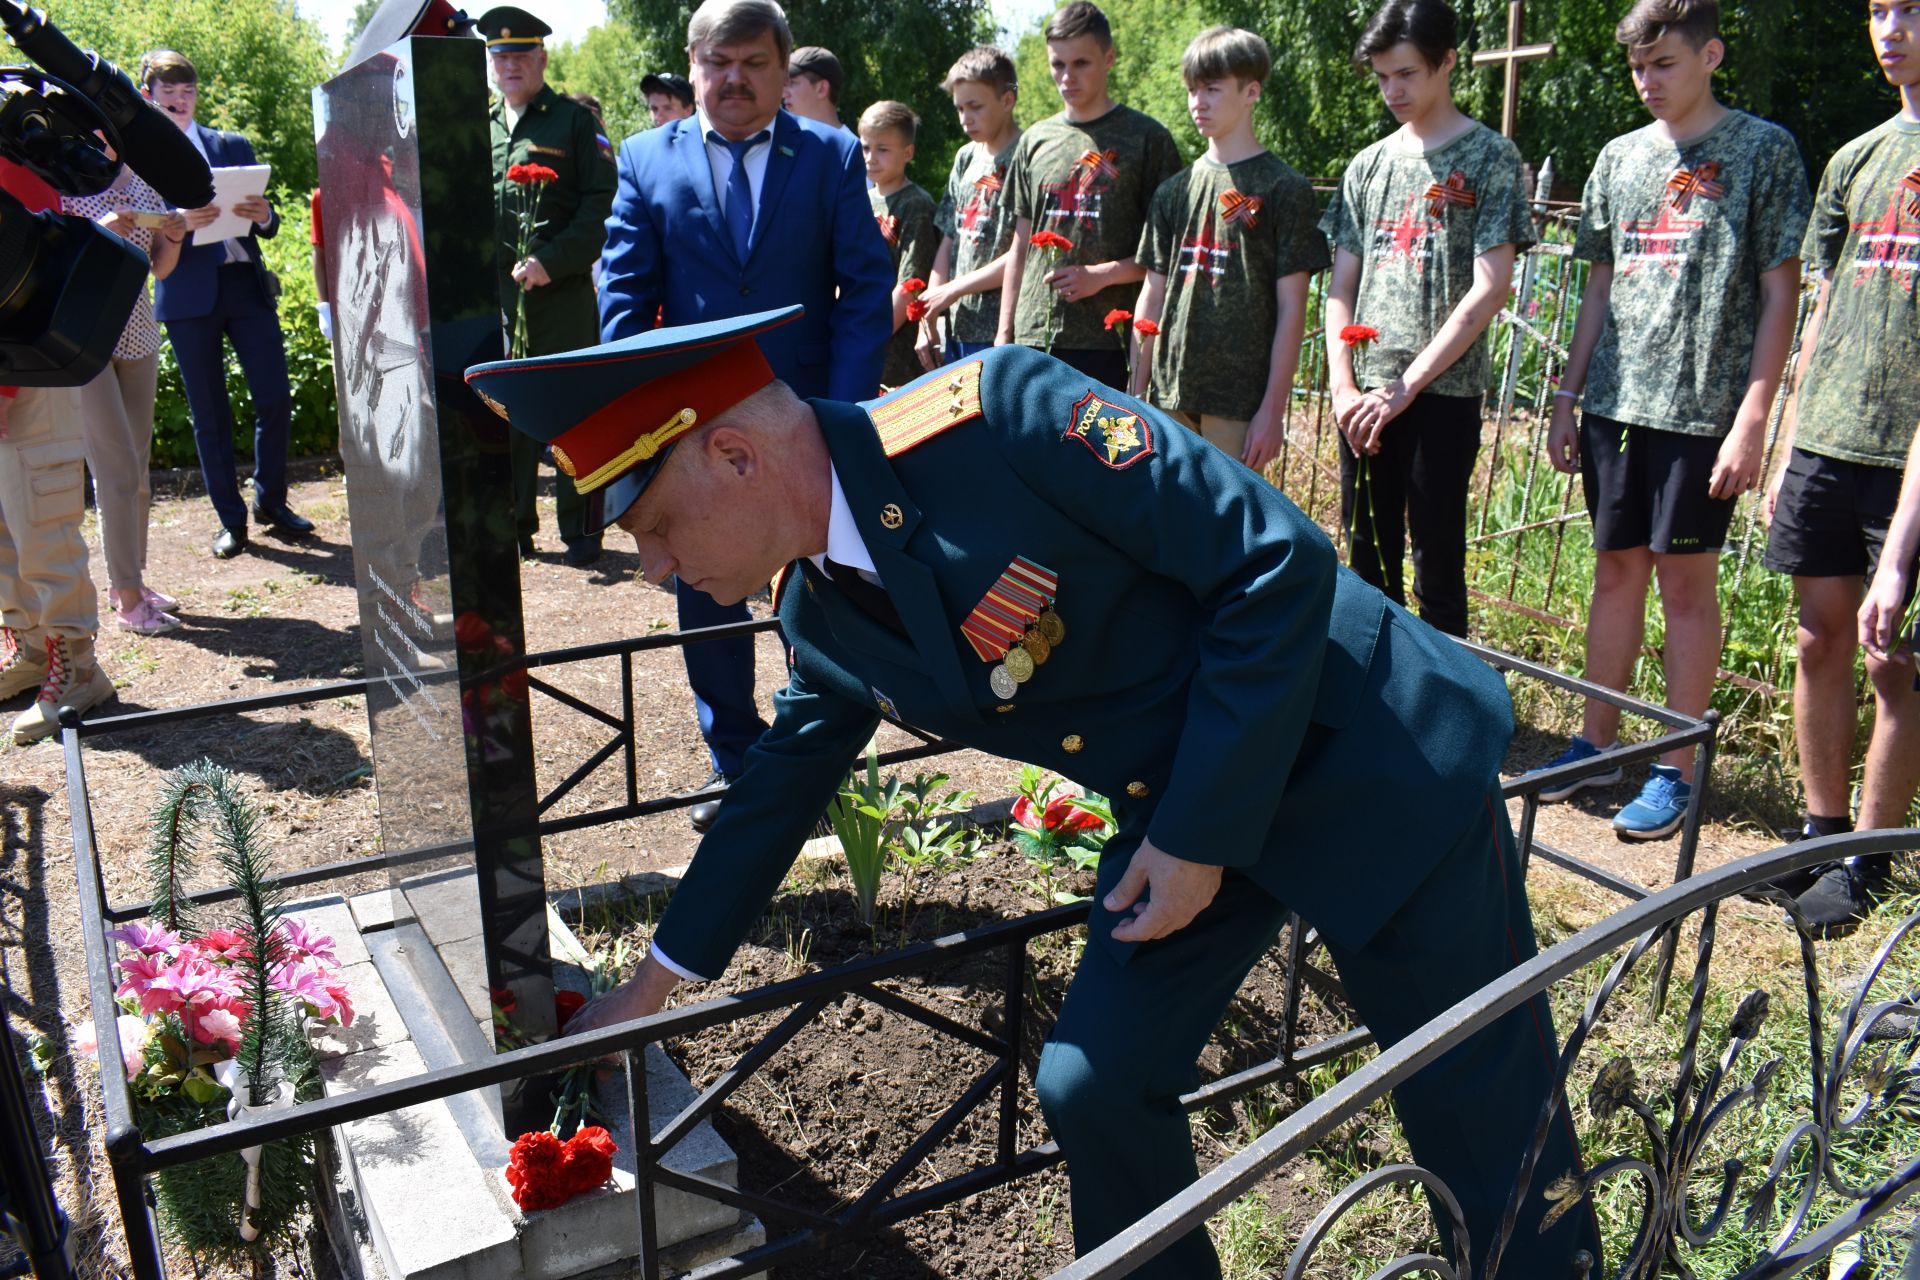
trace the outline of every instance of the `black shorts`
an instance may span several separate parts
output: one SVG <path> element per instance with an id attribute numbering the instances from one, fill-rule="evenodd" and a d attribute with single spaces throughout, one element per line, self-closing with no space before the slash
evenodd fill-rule
<path id="1" fill-rule="evenodd" d="M 1875 572 L 1898 501 L 1902 468 L 1870 465 L 1792 449 L 1775 508 L 1764 563 L 1769 570 L 1797 576 L 1870 578 Z"/>
<path id="2" fill-rule="evenodd" d="M 1717 553 L 1724 547 L 1736 500 L 1708 497 L 1712 472 L 1722 443 L 1720 439 L 1619 423 L 1602 415 L 1583 413 L 1580 421 L 1581 474 L 1596 550 L 1619 551 L 1645 547 L 1657 554 Z"/>

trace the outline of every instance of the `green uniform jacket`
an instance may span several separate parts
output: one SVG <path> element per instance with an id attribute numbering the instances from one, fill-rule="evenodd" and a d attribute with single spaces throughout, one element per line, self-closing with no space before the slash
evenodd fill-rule
<path id="1" fill-rule="evenodd" d="M 778 606 L 792 666 L 772 727 L 752 750 L 655 935 L 664 954 L 695 974 L 718 975 L 778 887 L 805 837 L 875 728 L 879 706 L 940 737 L 1058 772 L 1112 799 L 1119 828 L 1098 869 L 1101 895 L 1114 884 L 1143 836 L 1179 858 L 1237 868 L 1343 945 L 1359 949 L 1403 903 L 1483 807 L 1513 729 L 1505 683 L 1494 670 L 1339 566 L 1327 536 L 1269 483 L 1162 414 L 1028 348 L 1007 345 L 981 355 L 981 411 L 889 459 L 865 406 L 813 401 L 842 488 L 908 639 L 873 619 L 806 561 L 784 576 Z M 960 624 L 1017 556 L 1054 571 L 1064 639 L 1011 700 L 997 697 Z M 933 393 L 944 403 L 957 366 L 947 366 L 875 403 Z M 1109 936 L 1116 917 L 1095 903 L 1093 937 L 1123 955 L 1132 949 Z"/>
<path id="2" fill-rule="evenodd" d="M 599 340 L 598 307 L 590 269 L 602 252 L 617 177 L 610 149 L 601 142 L 595 117 L 587 109 L 543 85 L 509 133 L 502 100 L 495 98 L 490 107 L 496 195 L 500 290 L 509 336 L 521 291 L 510 275 L 521 230 L 516 214 L 525 189 L 507 180 L 509 166 L 532 163 L 553 169 L 559 177 L 539 192 L 530 247 L 553 281 L 525 293 L 529 350 L 515 355 L 549 354 L 596 344 Z"/>

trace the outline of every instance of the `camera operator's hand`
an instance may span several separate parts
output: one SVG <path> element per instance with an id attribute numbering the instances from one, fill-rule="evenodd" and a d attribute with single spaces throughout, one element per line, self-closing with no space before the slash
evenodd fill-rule
<path id="1" fill-rule="evenodd" d="M 211 204 L 200 208 L 182 211 L 188 231 L 195 231 L 212 223 L 221 213 L 220 206 Z"/>
<path id="2" fill-rule="evenodd" d="M 119 210 L 98 220 L 105 230 L 123 238 L 130 236 L 138 225 L 129 211 Z"/>
<path id="3" fill-rule="evenodd" d="M 233 205 L 233 212 L 248 219 L 256 225 L 264 226 L 271 222 L 273 217 L 271 208 L 264 196 L 254 196 Z"/>
<path id="4" fill-rule="evenodd" d="M 188 220 L 181 212 L 175 211 L 170 214 L 168 221 L 157 229 L 158 234 L 177 244 L 182 242 L 190 229 Z"/>

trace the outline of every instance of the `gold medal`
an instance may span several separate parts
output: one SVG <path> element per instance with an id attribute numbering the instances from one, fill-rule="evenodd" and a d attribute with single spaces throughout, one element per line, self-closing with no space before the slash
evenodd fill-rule
<path id="1" fill-rule="evenodd" d="M 1023 648 L 1015 646 L 1006 653 L 1002 664 L 1014 681 L 1024 683 L 1032 677 L 1036 665 L 1032 656 Z"/>
<path id="2" fill-rule="evenodd" d="M 1064 640 L 1066 629 L 1058 614 L 1050 606 L 1040 613 L 1037 625 L 1039 631 L 1051 646 L 1057 646 Z"/>
<path id="3" fill-rule="evenodd" d="M 1004 699 L 1012 699 L 1018 691 L 1018 684 L 1005 665 L 996 664 L 991 670 L 989 676 L 990 687 L 997 697 Z"/>
<path id="4" fill-rule="evenodd" d="M 1043 665 L 1051 655 L 1052 647 L 1043 633 L 1036 628 L 1028 630 L 1021 638 L 1020 645 L 1031 657 L 1036 665 Z"/>

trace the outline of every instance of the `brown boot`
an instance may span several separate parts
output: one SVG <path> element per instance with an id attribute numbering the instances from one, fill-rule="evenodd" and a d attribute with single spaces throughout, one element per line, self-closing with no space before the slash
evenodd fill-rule
<path id="1" fill-rule="evenodd" d="M 33 633 L 0 626 L 0 700 L 9 699 L 21 693 L 38 688 L 46 678 L 48 667 L 44 636 L 39 636 L 37 644 Z"/>
<path id="2" fill-rule="evenodd" d="M 114 685 L 93 659 L 93 637 L 82 638 L 54 636 L 48 638 L 46 658 L 47 671 L 35 703 L 12 722 L 14 744 L 24 746 L 57 732 L 59 709 L 69 706 L 80 712 L 85 712 L 114 694 Z"/>

